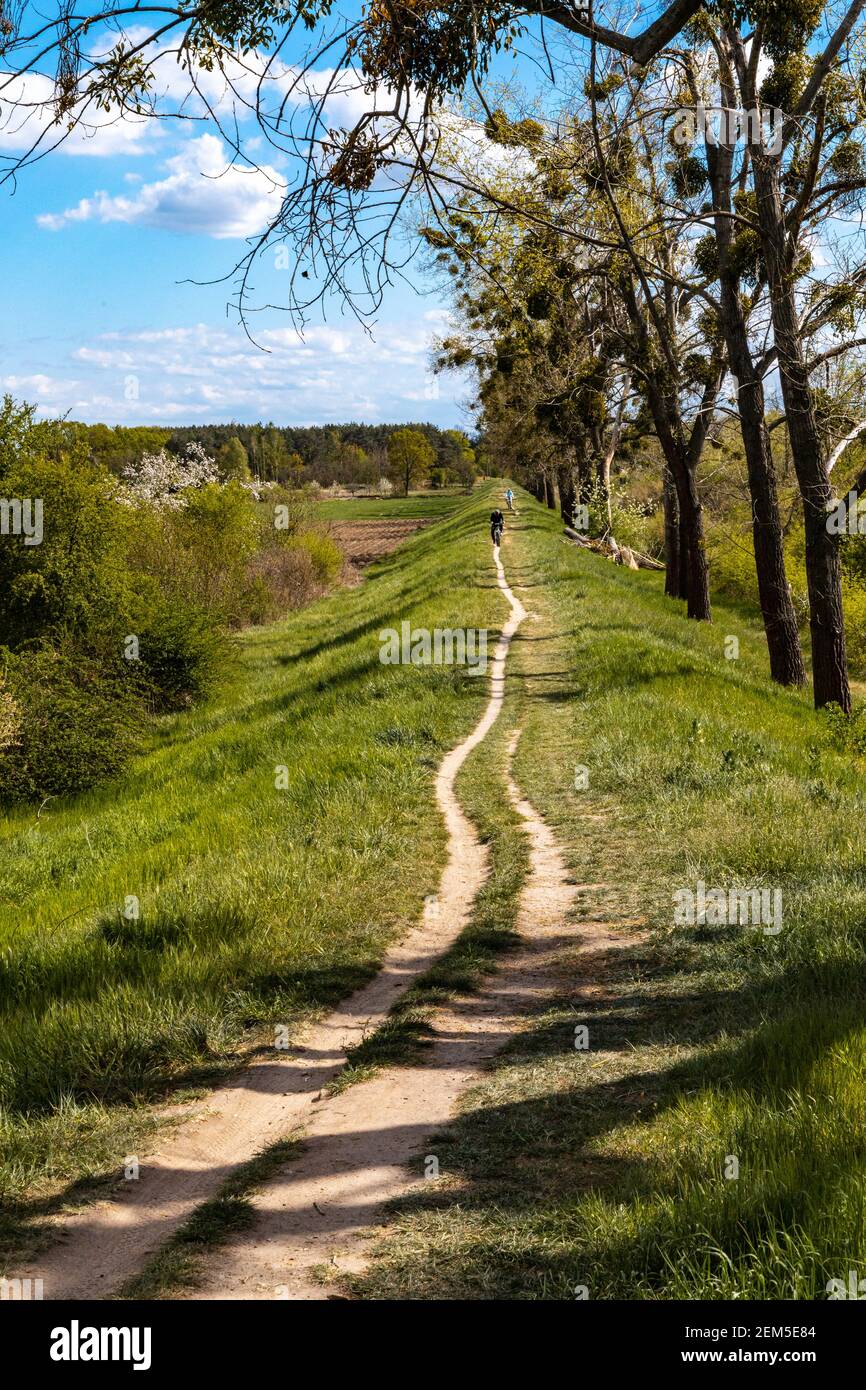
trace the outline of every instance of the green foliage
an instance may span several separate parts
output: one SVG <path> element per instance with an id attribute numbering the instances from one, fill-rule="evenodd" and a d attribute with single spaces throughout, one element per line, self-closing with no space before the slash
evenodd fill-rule
<path id="1" fill-rule="evenodd" d="M 233 436 L 220 448 L 216 459 L 219 469 L 221 478 L 225 481 L 248 481 L 251 476 L 247 452 L 241 440 L 237 436 Z"/>
<path id="2" fill-rule="evenodd" d="M 137 747 L 142 723 L 142 702 L 132 665 L 118 657 L 109 662 L 104 656 L 89 656 L 68 642 L 54 647 L 45 645 L 15 654 L 5 652 L 3 682 L 18 713 L 15 731 L 5 746 L 0 745 L 0 799 L 7 801 L 60 796 L 81 792 L 122 771 Z"/>
<path id="3" fill-rule="evenodd" d="M 700 238 L 694 246 L 694 263 L 700 275 L 710 282 L 717 281 L 719 273 L 719 263 L 717 245 L 715 233 L 709 232 Z"/>
<path id="4" fill-rule="evenodd" d="M 407 496 L 412 485 L 420 482 L 427 477 L 435 462 L 435 452 L 425 436 L 418 430 L 407 427 L 399 429 L 392 434 L 388 443 L 388 460 L 392 475 L 398 481 L 402 483 Z"/>
<path id="5" fill-rule="evenodd" d="M 830 167 L 837 178 L 845 180 L 856 180 L 862 177 L 864 165 L 863 149 L 860 143 L 855 139 L 847 138 L 835 145 L 830 155 L 829 162 Z"/>
<path id="6" fill-rule="evenodd" d="M 686 155 L 681 158 L 668 164 L 667 169 L 677 196 L 688 199 L 698 196 L 707 185 L 708 173 L 705 163 L 698 156 Z"/>
<path id="7" fill-rule="evenodd" d="M 786 114 L 795 110 L 809 77 L 810 62 L 805 52 L 794 52 L 785 56 L 777 58 L 760 88 L 761 103 L 766 107 L 780 110 Z"/>
<path id="8" fill-rule="evenodd" d="M 138 570 L 156 580 L 161 592 L 210 613 L 214 620 L 238 627 L 244 622 L 248 567 L 259 546 L 260 526 L 252 497 L 236 482 L 223 487 L 212 483 L 190 492 L 187 506 L 177 510 L 140 507 L 133 510 L 132 557 Z"/>
<path id="9" fill-rule="evenodd" d="M 734 0 L 733 12 L 738 22 L 761 25 L 764 46 L 770 57 L 777 61 L 789 59 L 802 52 L 819 24 L 824 8 L 822 0 Z M 717 0 L 717 7 L 723 11 L 727 8 L 727 0 Z"/>
<path id="10" fill-rule="evenodd" d="M 446 6 L 424 3 L 393 5 L 384 0 L 372 0 L 366 8 L 361 29 L 350 41 L 350 50 L 358 54 L 365 78 L 397 88 L 411 84 L 433 97 L 461 92 L 471 74 L 484 77 L 495 53 L 511 50 L 523 30 L 512 5 L 495 0 L 455 0 Z"/>
<path id="11" fill-rule="evenodd" d="M 343 555 L 336 543 L 324 532 L 310 530 L 302 533 L 288 542 L 288 548 L 304 551 L 309 557 L 312 565 L 312 572 L 316 583 L 323 586 L 328 585 L 340 574 L 343 562 Z"/>
<path id="12" fill-rule="evenodd" d="M 225 673 L 230 653 L 224 634 L 211 612 L 153 591 L 134 632 L 138 640 L 139 660 L 137 667 L 151 709 L 158 713 L 184 708 L 210 694 Z"/>
<path id="13" fill-rule="evenodd" d="M 73 435 L 84 442 L 93 462 L 109 469 L 113 474 L 120 475 L 126 467 L 134 463 L 145 453 L 157 454 L 166 446 L 172 432 L 164 428 L 145 426 L 131 427 L 73 423 L 67 427 Z"/>
<path id="14" fill-rule="evenodd" d="M 105 468 L 91 464 L 80 442 L 72 441 L 69 448 L 58 432 L 39 425 L 28 429 L 18 442 L 16 456 L 7 462 L 2 475 L 3 495 L 41 503 L 43 536 L 40 544 L 26 545 L 22 536 L 0 537 L 0 642 L 13 648 L 25 641 L 59 632 L 81 636 L 119 628 L 130 592 L 125 557 L 128 516 L 117 500 L 115 482 Z"/>

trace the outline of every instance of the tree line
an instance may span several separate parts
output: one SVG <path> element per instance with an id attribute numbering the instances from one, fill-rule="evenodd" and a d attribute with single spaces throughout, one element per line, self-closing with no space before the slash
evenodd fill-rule
<path id="1" fill-rule="evenodd" d="M 442 428 L 426 422 L 397 425 L 350 423 L 345 425 L 300 427 L 231 422 L 167 428 L 72 424 L 85 441 L 92 458 L 118 475 L 144 455 L 165 449 L 170 455 L 179 456 L 191 444 L 200 444 L 217 462 L 223 479 L 259 480 L 297 486 L 314 483 L 326 488 L 335 484 L 357 491 L 375 488 L 383 477 L 399 489 L 405 488 L 408 453 L 410 485 L 472 484 L 476 455 L 464 431 Z"/>

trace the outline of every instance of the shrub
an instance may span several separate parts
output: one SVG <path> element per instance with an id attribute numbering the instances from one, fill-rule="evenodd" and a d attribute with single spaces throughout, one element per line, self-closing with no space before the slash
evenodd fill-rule
<path id="1" fill-rule="evenodd" d="M 14 706 L 21 713 L 10 740 L 0 750 L 0 798 L 6 802 L 78 793 L 121 771 L 138 746 L 143 713 L 139 690 L 133 674 L 122 658 L 110 665 L 65 643 L 56 647 L 42 646 L 17 654 L 5 653 L 4 684 Z"/>
<path id="2" fill-rule="evenodd" d="M 217 481 L 219 475 L 216 463 L 198 443 L 190 442 L 181 455 L 171 455 L 164 448 L 155 454 L 144 454 L 140 459 L 124 468 L 123 476 L 131 503 L 146 502 L 156 506 L 179 510 L 187 506 L 194 491 Z"/>
<path id="3" fill-rule="evenodd" d="M 318 586 L 313 561 L 309 550 L 301 546 L 284 546 L 263 551 L 255 557 L 250 567 L 250 582 L 248 608 L 251 622 L 263 623 L 275 618 L 285 611 L 300 608 L 317 594 Z"/>
<path id="4" fill-rule="evenodd" d="M 203 609 L 154 593 L 145 606 L 135 635 L 138 639 L 137 673 L 150 707 L 157 713 L 184 708 L 207 695 L 214 688 L 225 669 L 228 658 L 228 642 L 214 616 Z"/>
<path id="5" fill-rule="evenodd" d="M 0 752 L 15 741 L 21 726 L 21 710 L 7 686 L 6 678 L 0 678 Z"/>
<path id="6" fill-rule="evenodd" d="M 343 563 L 343 554 L 331 537 L 324 532 L 308 531 L 290 539 L 287 548 L 306 552 L 311 561 L 316 582 L 321 585 L 329 584 L 340 573 Z"/>
<path id="7" fill-rule="evenodd" d="M 135 568 L 155 581 L 156 590 L 165 599 L 211 614 L 218 620 L 239 627 L 246 619 L 244 604 L 247 587 L 247 568 L 258 547 L 260 526 L 254 501 L 242 486 L 235 482 L 223 487 L 210 483 L 186 493 L 186 505 L 182 508 L 155 508 L 144 504 L 131 509 L 132 521 L 130 559 Z"/>
<path id="8" fill-rule="evenodd" d="M 79 443 L 67 451 L 59 438 L 35 427 L 23 437 L 18 455 L 2 471 L 2 492 L 5 497 L 38 500 L 42 509 L 42 538 L 40 544 L 26 545 L 22 537 L 6 537 L 0 547 L 0 643 L 11 647 L 61 631 L 82 638 L 118 627 L 129 594 L 129 577 L 124 566 L 128 517 L 117 499 L 117 485 L 106 470 L 91 464 Z"/>

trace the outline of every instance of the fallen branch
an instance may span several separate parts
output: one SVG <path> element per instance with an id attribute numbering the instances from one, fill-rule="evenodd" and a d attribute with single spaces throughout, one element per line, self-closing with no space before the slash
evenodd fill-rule
<path id="1" fill-rule="evenodd" d="M 627 547 L 620 547 L 613 538 L 602 540 L 595 540 L 584 537 L 567 525 L 564 530 L 569 541 L 603 556 L 608 559 L 631 568 L 646 569 L 659 572 L 664 570 L 664 565 L 653 559 L 638 553 Z"/>

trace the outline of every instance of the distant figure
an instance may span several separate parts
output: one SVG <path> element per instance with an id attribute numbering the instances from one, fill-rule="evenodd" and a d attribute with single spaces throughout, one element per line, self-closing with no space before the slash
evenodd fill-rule
<path id="1" fill-rule="evenodd" d="M 513 505 L 514 495 L 512 490 L 509 486 L 505 494 L 506 501 L 509 511 L 514 511 Z"/>
<path id="2" fill-rule="evenodd" d="M 497 508 L 492 511 L 490 519 L 491 531 L 491 536 L 494 546 L 499 546 L 502 536 L 504 528 L 504 516 L 500 509 Z"/>

